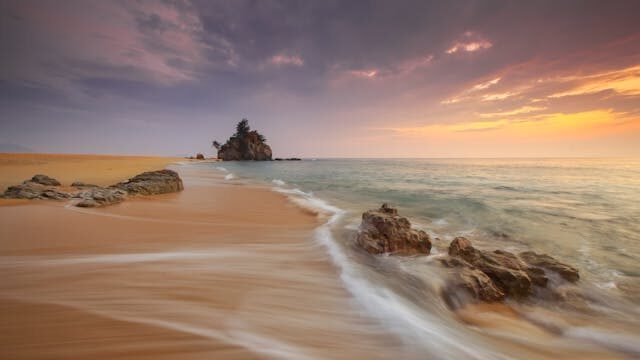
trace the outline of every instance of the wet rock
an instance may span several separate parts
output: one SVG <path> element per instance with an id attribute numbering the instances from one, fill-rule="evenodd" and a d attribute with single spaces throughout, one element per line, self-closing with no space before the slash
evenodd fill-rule
<path id="1" fill-rule="evenodd" d="M 130 194 L 149 195 L 177 192 L 183 190 L 183 184 L 178 174 L 174 171 L 165 169 L 166 170 L 161 170 L 142 173 L 128 180 L 111 186 L 125 191 Z"/>
<path id="2" fill-rule="evenodd" d="M 28 181 L 35 183 L 48 186 L 60 186 L 61 184 L 59 181 L 46 175 L 38 174 L 39 175 L 35 175 Z"/>
<path id="3" fill-rule="evenodd" d="M 527 251 L 519 254 L 520 257 L 527 263 L 532 266 L 549 270 L 558 273 L 561 277 L 570 282 L 575 282 L 579 280 L 579 273 L 577 269 L 569 265 L 560 262 L 546 254 L 538 254 L 531 251 Z"/>
<path id="4" fill-rule="evenodd" d="M 432 246 L 429 236 L 424 231 L 411 228 L 411 224 L 407 218 L 399 216 L 396 209 L 383 204 L 380 209 L 366 211 L 362 216 L 362 222 L 356 240 L 357 244 L 370 253 L 375 254 L 389 253 L 398 255 L 429 254 Z"/>
<path id="5" fill-rule="evenodd" d="M 80 207 L 100 207 L 119 203 L 125 200 L 127 195 L 127 192 L 121 189 L 115 188 L 105 188 L 95 187 L 77 193 L 74 197 L 75 198 L 81 199 L 74 205 Z"/>
<path id="6" fill-rule="evenodd" d="M 447 304 L 452 308 L 458 308 L 471 301 L 476 300 L 487 302 L 494 302 L 503 300 L 506 294 L 494 283 L 492 279 L 483 272 L 464 261 L 458 258 L 446 257 L 439 261 L 445 266 L 453 269 L 451 276 L 442 290 L 442 294 Z"/>
<path id="7" fill-rule="evenodd" d="M 469 240 L 463 237 L 458 237 L 453 240 L 449 248 L 449 255 L 461 258 L 474 267 L 486 274 L 507 296 L 520 297 L 527 297 L 531 292 L 533 283 L 527 271 L 529 266 L 519 259 L 516 255 L 509 252 L 498 250 L 491 252 L 481 251 L 474 248 L 471 244 Z M 544 282 L 538 277 L 536 277 L 536 282 Z"/>

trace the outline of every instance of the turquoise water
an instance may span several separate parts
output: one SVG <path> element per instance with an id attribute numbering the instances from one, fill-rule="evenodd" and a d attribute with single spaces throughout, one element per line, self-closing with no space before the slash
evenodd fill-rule
<path id="1" fill-rule="evenodd" d="M 357 229 L 361 213 L 385 202 L 392 204 L 417 227 L 422 228 L 432 235 L 436 254 L 445 251 L 451 239 L 461 235 L 468 237 L 477 246 L 484 249 L 529 250 L 547 253 L 577 267 L 582 275 L 576 290 L 588 300 L 570 310 L 580 312 L 580 316 L 591 316 L 609 321 L 601 328 L 590 333 L 580 330 L 579 336 L 595 341 L 607 339 L 605 345 L 634 354 L 640 354 L 637 344 L 640 294 L 640 159 L 387 159 L 381 160 L 345 159 L 320 159 L 289 162 L 229 162 L 211 165 L 234 175 L 227 175 L 228 181 L 263 183 L 292 196 L 298 195 L 340 214 L 329 226 L 335 241 L 349 254 L 349 244 Z M 424 261 L 420 259 L 402 259 L 399 271 L 393 271 L 383 276 L 382 282 L 411 298 L 413 289 L 400 283 L 408 276 L 424 274 Z M 562 307 L 556 303 L 534 303 L 547 309 Z M 375 273 L 380 264 L 366 265 Z M 608 336 L 615 333 L 624 335 L 611 340 Z M 355 261 L 352 255 L 342 261 Z M 565 329 L 565 333 L 572 333 L 576 329 Z M 354 276 L 368 277 L 361 272 Z"/>

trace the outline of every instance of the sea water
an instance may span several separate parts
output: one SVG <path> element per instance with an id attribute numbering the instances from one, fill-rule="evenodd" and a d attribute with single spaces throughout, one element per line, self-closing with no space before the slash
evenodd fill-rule
<path id="1" fill-rule="evenodd" d="M 533 323 L 559 335 L 557 347 L 579 347 L 594 344 L 631 356 L 640 356 L 640 173 L 640 159 L 307 159 L 300 161 L 244 162 L 225 162 L 226 181 L 263 183 L 284 194 L 300 205 L 316 209 L 325 219 L 315 236 L 341 270 L 342 280 L 355 299 L 392 330 L 433 356 L 464 358 L 509 358 L 514 356 L 486 344 L 494 341 L 495 334 L 472 333 L 450 315 L 439 294 L 443 279 L 432 259 L 446 252 L 448 244 L 457 236 L 468 237 L 476 247 L 487 250 L 500 249 L 515 252 L 530 250 L 546 253 L 579 269 L 581 278 L 577 285 L 563 285 L 564 299 L 531 299 L 513 306 Z M 393 205 L 417 227 L 427 231 L 434 240 L 433 257 L 365 257 L 352 246 L 362 212 L 379 207 L 383 202 Z M 534 340 L 503 333 L 500 339 L 537 346 Z M 465 338 L 465 346 L 458 346 L 460 338 Z"/>

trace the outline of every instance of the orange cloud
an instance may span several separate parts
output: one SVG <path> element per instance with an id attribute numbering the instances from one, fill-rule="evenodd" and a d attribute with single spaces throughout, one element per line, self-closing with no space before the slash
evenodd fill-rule
<path id="1" fill-rule="evenodd" d="M 576 86 L 566 91 L 555 93 L 548 96 L 551 98 L 558 98 L 568 96 L 591 94 L 607 90 L 612 90 L 619 94 L 626 95 L 636 96 L 640 95 L 640 65 L 610 72 L 601 73 L 582 77 L 574 77 L 562 78 L 561 81 L 575 81 L 580 82 Z"/>

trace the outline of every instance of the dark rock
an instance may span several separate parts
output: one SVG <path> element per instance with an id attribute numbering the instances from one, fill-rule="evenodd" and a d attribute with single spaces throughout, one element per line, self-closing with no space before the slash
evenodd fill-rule
<path id="1" fill-rule="evenodd" d="M 38 174 L 39 175 L 35 175 L 28 181 L 39 184 L 49 186 L 60 186 L 61 184 L 59 181 L 46 175 Z"/>
<path id="2" fill-rule="evenodd" d="M 183 184 L 178 174 L 174 171 L 165 169 L 166 170 L 161 170 L 142 173 L 128 180 L 111 186 L 125 191 L 130 194 L 150 195 L 177 192 L 183 190 Z"/>
<path id="3" fill-rule="evenodd" d="M 75 206 L 82 207 L 100 207 L 115 204 L 124 201 L 127 195 L 127 192 L 121 189 L 115 188 L 103 188 L 95 187 L 79 192 L 73 197 L 81 200 L 75 204 Z"/>
<path id="4" fill-rule="evenodd" d="M 85 182 L 76 181 L 71 184 L 72 187 L 83 189 L 84 188 L 97 188 L 99 187 L 98 185 L 83 183 Z"/>
<path id="5" fill-rule="evenodd" d="M 203 154 L 199 153 L 196 155 L 196 159 L 199 160 L 204 160 L 205 158 Z"/>
<path id="6" fill-rule="evenodd" d="M 519 254 L 520 257 L 527 263 L 533 266 L 546 269 L 557 273 L 566 280 L 571 282 L 575 282 L 579 280 L 579 273 L 577 269 L 569 265 L 560 262 L 548 255 L 544 254 L 538 254 L 531 251 L 527 251 Z"/>
<path id="7" fill-rule="evenodd" d="M 399 216 L 396 209 L 383 204 L 381 208 L 376 210 L 370 210 L 362 214 L 362 222 L 356 240 L 357 244 L 370 253 L 376 254 L 389 253 L 400 255 L 425 254 L 429 255 L 432 245 L 428 235 L 422 230 L 412 229 L 410 223 L 407 218 Z"/>
<path id="8" fill-rule="evenodd" d="M 261 161 L 268 160 L 272 160 L 272 151 L 269 145 L 266 144 L 266 138 L 255 130 L 251 131 L 247 120 L 244 119 L 236 125 L 236 133 L 228 139 L 226 143 L 221 145 L 214 140 L 214 145 L 218 150 L 217 157 L 223 161 L 242 160 L 256 160 Z"/>

